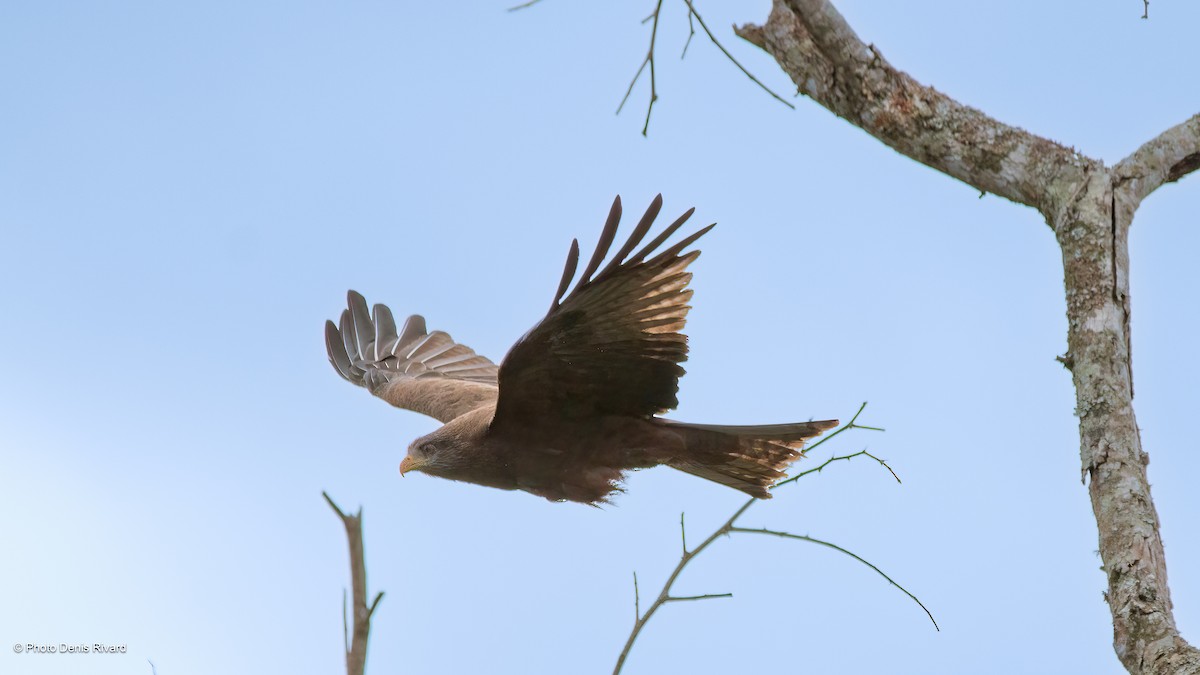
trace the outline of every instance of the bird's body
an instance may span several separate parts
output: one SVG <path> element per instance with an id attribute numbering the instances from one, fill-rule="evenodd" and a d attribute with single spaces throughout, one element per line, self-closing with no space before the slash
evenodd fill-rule
<path id="1" fill-rule="evenodd" d="M 376 305 L 372 316 L 363 297 L 351 291 L 339 327 L 327 321 L 326 336 L 330 360 L 341 375 L 394 405 L 438 418 L 445 426 L 413 442 L 400 468 L 507 490 L 522 490 L 555 501 L 604 502 L 617 490 L 626 471 L 665 464 L 766 499 L 769 486 L 784 476 L 783 468 L 799 457 L 804 440 L 838 424 L 834 421 L 752 426 L 695 425 L 656 416 L 677 405 L 676 393 L 688 347 L 682 330 L 690 298 L 688 265 L 700 252 L 683 250 L 712 227 L 706 228 L 648 259 L 691 214 L 691 210 L 630 258 L 662 206 L 659 197 L 609 264 L 593 278 L 612 243 L 621 212 L 616 200 L 596 251 L 572 293 L 566 294 L 578 261 L 578 244 L 574 243 L 556 296 L 548 315 L 514 345 L 499 367 L 441 332 L 427 333 L 422 317 L 413 315 L 399 332 L 387 306 Z"/>
<path id="2" fill-rule="evenodd" d="M 485 406 L 455 419 L 437 431 L 417 441 L 414 448 L 435 443 L 437 453 L 454 452 L 456 447 L 470 447 L 468 461 L 443 474 L 436 465 L 423 470 L 428 474 L 509 490 L 520 489 L 557 502 L 564 500 L 592 503 L 606 500 L 625 470 L 655 466 L 683 450 L 681 440 L 651 422 L 614 416 L 591 419 L 571 428 L 552 426 L 549 431 L 535 427 L 502 433 L 488 433 L 495 411 L 494 406 Z"/>

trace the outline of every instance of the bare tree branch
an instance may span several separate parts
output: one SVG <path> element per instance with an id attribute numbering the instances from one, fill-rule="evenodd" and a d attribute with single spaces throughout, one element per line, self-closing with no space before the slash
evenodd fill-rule
<path id="1" fill-rule="evenodd" d="M 649 65 L 650 72 L 651 90 L 642 135 L 646 136 L 648 132 L 648 127 L 653 106 L 657 99 L 654 54 L 656 44 L 659 19 L 663 0 L 658 0 L 655 9 L 646 20 L 653 20 L 651 32 L 650 43 L 647 54 L 631 81 L 626 93 L 617 109 L 616 114 L 620 113 L 628 99 L 634 87 L 647 65 Z"/>
<path id="2" fill-rule="evenodd" d="M 512 12 L 517 11 L 528 8 L 541 2 L 541 0 L 529 0 L 522 3 L 508 8 L 507 11 Z"/>
<path id="3" fill-rule="evenodd" d="M 832 457 L 816 467 L 800 472 L 789 478 L 774 485 L 772 490 L 794 482 L 807 475 L 820 472 L 831 463 L 838 461 L 845 461 L 860 456 L 867 456 L 876 461 L 889 471 L 899 484 L 901 482 L 899 478 L 886 462 L 868 452 L 864 450 L 846 456 Z M 885 431 L 882 428 L 858 425 L 857 420 L 868 403 L 864 402 L 856 412 L 849 422 L 829 434 L 823 436 L 817 442 L 805 449 L 806 455 L 825 443 L 831 440 L 846 430 L 857 429 L 876 431 Z"/>
<path id="4" fill-rule="evenodd" d="M 1163 184 L 1177 181 L 1200 167 L 1200 113 L 1171 128 L 1144 144 L 1129 156 L 1117 163 L 1113 169 L 1118 181 L 1133 200 L 1134 208 L 1147 196 Z"/>
<path id="5" fill-rule="evenodd" d="M 645 69 L 649 66 L 651 85 L 650 99 L 647 107 L 646 118 L 642 132 L 643 137 L 648 135 L 648 127 L 653 106 L 657 99 L 655 63 L 655 51 L 657 40 L 657 34 L 663 1 L 657 0 L 654 11 L 642 21 L 653 21 L 649 48 L 646 55 L 631 81 L 615 113 L 620 113 Z M 687 50 L 695 33 L 693 18 L 713 43 L 725 56 L 732 63 L 753 82 L 777 100 L 790 108 L 794 109 L 794 105 L 777 94 L 754 76 L 732 55 L 708 28 L 700 14 L 698 13 L 690 0 L 684 0 L 688 8 L 689 34 L 681 54 L 681 59 L 686 56 Z M 520 9 L 527 5 L 520 5 L 509 10 Z"/>
<path id="6" fill-rule="evenodd" d="M 640 610 L 640 596 L 636 571 L 633 576 L 635 595 L 635 621 L 630 634 L 617 660 L 613 673 L 619 675 L 638 636 L 649 620 L 660 607 L 671 602 L 690 601 L 732 597 L 731 593 L 678 596 L 670 595 L 673 585 L 686 566 L 720 537 L 734 533 L 768 534 L 810 542 L 829 547 L 849 555 L 870 567 L 914 600 L 926 612 L 937 629 L 937 622 L 917 597 L 892 580 L 877 567 L 850 551 L 832 543 L 810 537 L 769 530 L 736 527 L 737 520 L 758 500 L 752 498 L 745 503 L 722 525 L 693 550 L 688 551 L 683 513 L 680 519 L 682 551 L 681 558 L 663 586 L 658 596 L 643 615 Z M 862 451 L 851 455 L 832 457 L 818 467 L 798 474 L 787 482 L 819 471 L 833 462 L 847 460 L 864 455 L 872 457 L 896 477 L 894 471 L 882 460 Z M 856 425 L 855 422 L 865 407 L 864 402 L 851 421 L 823 438 L 821 443 L 851 428 L 877 430 L 876 428 Z"/>
<path id="7" fill-rule="evenodd" d="M 720 536 L 728 533 L 729 528 L 733 527 L 733 522 L 751 506 L 755 500 L 751 499 L 738 509 L 728 521 L 714 532 L 695 549 L 689 552 L 685 548 L 679 562 L 666 581 L 658 596 L 644 614 L 639 614 L 640 599 L 638 591 L 636 571 L 634 575 L 635 603 L 635 621 L 630 634 L 618 658 L 613 673 L 619 675 L 635 641 L 646 624 L 659 608 L 671 600 L 670 591 L 677 578 L 690 561 L 700 554 Z M 720 597 L 731 597 L 730 593 Z M 683 524 L 683 519 L 681 515 L 681 531 Z"/>
<path id="8" fill-rule="evenodd" d="M 689 34 L 681 53 L 681 60 L 685 58 L 689 46 L 695 34 L 695 29 L 693 17 L 695 11 L 689 11 L 688 16 Z M 690 2 L 689 7 L 690 9 Z"/>
<path id="9" fill-rule="evenodd" d="M 688 7 L 689 13 L 689 26 L 693 16 L 713 43 L 743 74 L 767 93 L 789 108 L 794 109 L 795 105 L 780 96 L 750 73 L 724 46 L 709 29 L 700 15 L 696 10 L 691 0 L 684 0 Z M 690 42 L 692 35 L 689 33 L 688 42 Z M 684 52 L 686 53 L 686 43 Z"/>
<path id="10" fill-rule="evenodd" d="M 1112 616 L 1114 651 L 1130 673 L 1200 673 L 1200 653 L 1180 636 L 1173 615 L 1160 524 L 1146 470 L 1150 457 L 1143 451 L 1133 405 L 1130 317 L 1128 234 L 1135 207 L 1110 169 L 1092 173 L 1071 200 L 1047 220 L 1053 224 L 1062 252 L 1068 323 L 1068 352 L 1064 360 L 1073 376 L 1079 425 L 1081 462 L 1098 528 L 1099 548 L 1109 587 L 1105 596 Z"/>
<path id="11" fill-rule="evenodd" d="M 896 582 L 889 576 L 876 566 L 858 555 L 842 547 L 832 543 L 805 535 L 799 535 L 787 532 L 771 530 L 764 528 L 752 528 L 732 527 L 729 532 L 736 533 L 759 534 L 810 542 L 836 550 L 857 560 L 873 570 L 898 589 L 907 595 L 923 609 L 930 619 L 936 629 L 940 632 L 940 628 L 929 609 L 913 594 Z"/>
<path id="12" fill-rule="evenodd" d="M 352 578 L 353 610 L 354 614 L 352 639 L 347 634 L 345 603 L 345 592 L 343 598 L 343 619 L 346 666 L 347 675 L 364 675 L 365 667 L 371 618 L 383 596 L 383 592 L 378 593 L 371 604 L 367 605 L 367 583 L 362 531 L 362 513 L 361 506 L 356 514 L 351 515 L 342 511 L 326 492 L 322 492 L 322 496 L 342 521 L 346 531 L 349 547 Z"/>
<path id="13" fill-rule="evenodd" d="M 863 43 L 831 4 L 822 0 L 776 0 L 769 20 L 765 26 L 742 26 L 736 33 L 774 56 L 803 94 L 907 156 L 977 188 L 1023 204 L 1041 208 L 1050 193 L 1064 192 L 1075 186 L 1093 161 L 1069 148 L 1016 127 L 1008 126 L 921 83 L 890 65 L 875 46 Z"/>
<path id="14" fill-rule="evenodd" d="M 1068 322 L 1068 353 L 1059 359 L 1072 372 L 1079 420 L 1081 465 L 1097 521 L 1100 551 L 1108 579 L 1107 599 L 1113 619 L 1115 653 L 1131 673 L 1200 673 L 1200 653 L 1179 635 L 1172 610 L 1158 515 L 1155 510 L 1133 407 L 1130 318 L 1128 232 L 1138 203 L 1157 188 L 1200 168 L 1200 118 L 1194 117 L 1148 142 L 1114 168 L 1058 144 L 997 121 L 923 85 L 888 64 L 875 47 L 863 44 L 828 0 L 775 0 L 766 26 L 743 26 L 737 33 L 772 54 L 805 95 L 902 153 L 978 188 L 1038 209 L 1055 232 L 1062 251 Z"/>

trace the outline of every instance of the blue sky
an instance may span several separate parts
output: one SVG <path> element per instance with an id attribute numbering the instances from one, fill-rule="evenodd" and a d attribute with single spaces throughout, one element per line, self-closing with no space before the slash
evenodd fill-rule
<path id="1" fill-rule="evenodd" d="M 0 672 L 150 673 L 148 658 L 162 675 L 232 672 L 342 673 L 341 596 L 349 582 L 343 529 L 319 496 L 325 489 L 345 508 L 364 507 L 370 589 L 387 591 L 374 620 L 368 672 L 609 673 L 633 621 L 632 571 L 650 597 L 677 561 L 679 513 L 697 542 L 742 504 L 741 494 L 664 468 L 636 473 L 615 507 L 599 510 L 396 472 L 407 443 L 437 423 L 390 407 L 338 379 L 324 357 L 322 322 L 342 310 L 346 288 L 414 314 L 496 360 L 546 310 L 571 238 L 593 243 L 615 193 L 634 215 L 661 191 L 667 217 L 695 205 L 697 223 L 721 223 L 703 240 L 688 331 L 693 347 L 675 418 L 699 422 L 765 423 L 848 416 L 866 399 L 863 420 L 888 432 L 844 434 L 800 466 L 867 447 L 890 461 L 903 485 L 869 462 L 842 463 L 755 506 L 741 522 L 825 538 L 861 554 L 919 596 L 942 624 L 936 633 L 916 605 L 854 560 L 806 543 L 748 538 L 720 541 L 680 577 L 679 594 L 734 593 L 733 599 L 666 606 L 641 635 L 626 674 L 761 669 L 900 673 L 1117 672 L 1090 503 L 1080 479 L 1073 388 L 1054 356 L 1066 350 L 1060 252 L 1038 213 L 977 192 L 898 155 L 804 98 L 791 111 L 755 88 L 700 34 L 680 61 L 687 27 L 682 3 L 666 3 L 660 28 L 658 93 L 648 139 L 640 135 L 648 89 L 641 81 L 620 117 L 612 114 L 647 48 L 649 3 L 545 3 L 512 15 L 503 3 L 6 3 L 0 10 L 0 387 L 0 506 L 8 515 L 8 544 L 0 564 L 0 643 L 127 643 L 126 655 L 0 655 Z M 1155 2 L 1145 22 L 1140 2 L 976 4 L 839 2 L 852 26 L 896 65 L 964 102 L 1111 163 L 1200 108 L 1190 45 L 1200 7 Z M 1185 636 L 1200 641 L 1200 546 L 1194 427 L 1199 358 L 1195 354 L 1199 191 L 1192 177 L 1153 194 L 1138 211 L 1131 238 L 1136 407 L 1166 544 L 1177 621 Z M 708 24 L 744 64 L 788 98 L 794 90 L 772 60 L 731 35 L 730 24 L 765 20 L 770 3 L 699 3 Z"/>

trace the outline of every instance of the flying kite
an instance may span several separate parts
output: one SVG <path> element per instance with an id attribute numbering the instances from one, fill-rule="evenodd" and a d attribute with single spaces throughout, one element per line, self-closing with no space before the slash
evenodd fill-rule
<path id="1" fill-rule="evenodd" d="M 444 426 L 412 442 L 399 468 L 402 475 L 410 471 L 507 490 L 522 490 L 556 502 L 608 503 L 629 470 L 665 465 L 766 499 L 788 465 L 800 457 L 805 440 L 839 424 L 834 420 L 768 425 L 738 426 L 683 423 L 658 416 L 677 406 L 678 383 L 688 351 L 684 327 L 692 291 L 686 288 L 692 276 L 686 269 L 701 251 L 686 249 L 714 226 L 705 227 L 659 253 L 659 249 L 694 213 L 691 208 L 642 249 L 634 251 L 648 233 L 663 204 L 659 194 L 611 261 L 601 269 L 616 235 L 621 213 L 620 197 L 615 200 L 593 256 L 569 294 L 579 260 L 578 240 L 572 242 L 562 278 L 548 313 L 512 347 L 499 366 L 441 331 L 427 332 L 424 317 L 411 315 L 400 330 L 387 306 L 378 303 L 371 312 L 363 296 L 351 290 L 339 325 L 326 321 L 327 356 L 342 377 L 395 406 L 437 418 Z"/>

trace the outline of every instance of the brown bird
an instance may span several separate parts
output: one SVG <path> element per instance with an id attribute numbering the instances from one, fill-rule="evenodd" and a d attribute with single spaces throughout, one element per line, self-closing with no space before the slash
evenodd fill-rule
<path id="1" fill-rule="evenodd" d="M 686 269 L 701 251 L 684 251 L 715 225 L 710 225 L 657 253 L 694 212 L 691 208 L 646 246 L 633 253 L 650 229 L 663 204 L 659 194 L 613 259 L 600 269 L 614 240 L 621 214 L 620 197 L 615 200 L 593 256 L 572 291 L 567 294 L 579 260 L 578 240 L 572 242 L 563 275 L 548 314 L 514 345 L 499 366 L 438 330 L 428 334 L 423 317 L 411 315 L 399 332 L 389 308 L 378 303 L 371 314 L 363 296 L 351 290 L 338 327 L 326 321 L 328 358 L 341 376 L 395 406 L 432 416 L 445 426 L 412 442 L 400 467 L 401 474 L 411 471 L 508 490 L 520 489 L 553 501 L 608 502 L 628 470 L 666 465 L 765 499 L 788 465 L 799 458 L 805 440 L 839 424 L 836 420 L 749 426 L 691 424 L 656 417 L 677 406 L 678 379 L 686 372 L 679 364 L 687 359 L 687 337 L 682 334 L 692 292 L 686 288 L 692 276 Z"/>

